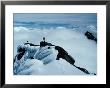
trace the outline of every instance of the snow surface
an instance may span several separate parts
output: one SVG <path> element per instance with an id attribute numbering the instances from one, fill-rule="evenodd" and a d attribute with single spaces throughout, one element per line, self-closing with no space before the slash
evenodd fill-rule
<path id="1" fill-rule="evenodd" d="M 61 27 L 54 29 L 37 29 L 29 30 L 28 28 L 24 27 L 14 27 L 14 57 L 17 53 L 17 46 L 22 44 L 22 45 L 27 41 L 28 41 L 34 44 L 39 44 L 40 41 L 42 41 L 42 38 L 45 37 L 47 42 L 49 42 L 53 44 L 53 45 L 57 45 L 63 47 L 75 60 L 75 65 L 78 66 L 85 68 L 89 71 L 97 74 L 97 46 L 96 42 L 92 40 L 88 40 L 86 36 L 85 37 L 83 32 L 80 32 L 74 29 L 71 29 L 71 30 Z M 47 49 L 48 46 L 41 49 L 37 46 L 36 47 L 24 46 L 26 47 L 30 50 L 34 50 L 36 51 L 35 56 L 33 53 L 35 59 L 32 59 L 28 58 L 30 54 L 25 54 L 21 60 L 20 61 L 16 60 L 16 61 L 14 64 L 14 74 L 17 75 L 86 75 L 86 74 L 76 68 L 64 60 L 65 59 L 55 60 L 58 52 L 53 48 L 55 47 L 51 47 L 51 50 Z M 96 34 L 96 32 L 95 27 L 92 26 L 88 26 L 87 28 L 88 30 L 94 28 Z M 42 50 L 42 53 L 38 53 L 41 52 Z"/>

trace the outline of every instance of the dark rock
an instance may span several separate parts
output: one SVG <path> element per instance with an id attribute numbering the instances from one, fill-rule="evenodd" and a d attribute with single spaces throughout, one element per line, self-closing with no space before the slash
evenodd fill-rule
<path id="1" fill-rule="evenodd" d="M 86 33 L 85 31 L 85 36 L 89 39 L 93 40 L 97 42 L 97 38 L 95 38 L 93 34 L 87 31 Z"/>

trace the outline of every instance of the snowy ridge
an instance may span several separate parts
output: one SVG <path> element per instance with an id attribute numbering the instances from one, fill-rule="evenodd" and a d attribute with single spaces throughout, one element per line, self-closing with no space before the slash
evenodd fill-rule
<path id="1" fill-rule="evenodd" d="M 62 59 L 57 61 L 56 59 L 55 61 L 55 57 L 54 55 L 56 54 L 52 54 L 52 51 L 48 51 L 48 50 L 45 46 L 43 49 L 39 49 L 42 51 L 37 50 L 39 51 L 35 54 L 34 58 L 36 59 L 31 59 L 27 58 L 30 57 L 31 54 L 29 52 L 27 57 L 26 55 L 28 54 L 25 54 L 25 56 L 23 56 L 21 60 L 16 60 L 14 64 L 14 74 L 21 75 L 37 75 L 35 74 L 39 75 L 37 74 L 42 75 L 53 75 L 51 74 L 56 75 L 60 74 L 59 75 L 69 74 L 73 75 L 71 74 L 86 74 L 84 73 L 83 73 L 79 70 L 78 70 L 74 67 L 68 63 L 64 60 Z M 31 51 L 33 49 L 27 49 Z M 43 53 L 43 54 L 40 53 L 44 52 Z M 40 57 L 40 61 L 39 59 Z M 43 55 L 44 54 L 46 55 Z"/>
<path id="2" fill-rule="evenodd" d="M 37 74 L 42 75 L 63 75 L 61 74 L 65 75 L 70 74 L 68 75 L 72 74 L 71 75 L 75 74 L 73 75 L 86 74 L 94 74 L 96 73 L 91 73 L 85 69 L 77 66 L 75 65 L 71 65 L 70 63 L 66 62 L 67 61 L 62 59 L 60 60 L 56 60 L 56 58 L 54 57 L 56 57 L 54 52 L 52 52 L 52 46 L 49 50 L 48 47 L 48 46 L 37 49 L 34 48 L 34 49 L 29 46 L 28 47 L 26 46 L 23 47 L 22 45 L 21 47 L 26 49 L 27 50 L 26 52 L 20 60 L 17 59 L 17 57 L 15 57 L 14 68 L 14 74 L 17 75 L 39 75 Z M 34 59 L 32 59 L 29 57 L 34 57 Z M 21 46 L 18 46 L 18 50 L 20 47 Z M 32 52 L 34 51 L 36 50 L 36 52 Z"/>

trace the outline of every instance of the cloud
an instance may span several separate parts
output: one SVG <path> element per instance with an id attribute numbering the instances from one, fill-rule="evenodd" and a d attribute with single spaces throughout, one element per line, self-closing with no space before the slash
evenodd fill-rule
<path id="1" fill-rule="evenodd" d="M 14 32 L 26 31 L 29 31 L 29 29 L 25 27 L 21 27 L 23 26 L 19 27 L 14 27 Z"/>

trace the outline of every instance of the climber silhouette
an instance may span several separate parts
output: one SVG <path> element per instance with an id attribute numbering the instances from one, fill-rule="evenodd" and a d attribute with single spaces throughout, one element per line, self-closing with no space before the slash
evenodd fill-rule
<path id="1" fill-rule="evenodd" d="M 52 44 L 45 41 L 45 37 L 43 37 L 43 41 L 40 42 L 40 47 L 44 47 L 48 45 L 49 46 L 54 46 L 56 45 L 52 45 Z M 50 47 L 49 48 L 50 50 Z"/>
<path id="2" fill-rule="evenodd" d="M 40 47 L 44 47 L 49 44 L 46 42 L 45 41 L 45 37 L 43 37 L 43 41 L 40 42 Z"/>

